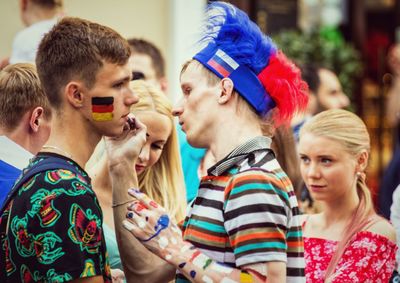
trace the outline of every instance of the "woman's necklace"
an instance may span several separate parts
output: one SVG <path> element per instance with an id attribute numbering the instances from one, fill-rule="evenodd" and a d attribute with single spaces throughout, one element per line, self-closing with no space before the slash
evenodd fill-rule
<path id="1" fill-rule="evenodd" d="M 63 154 L 61 155 L 63 155 L 71 159 L 72 159 L 72 155 L 58 147 L 50 145 L 45 145 L 41 148 L 46 149 L 52 149 L 57 151 L 61 153 Z"/>

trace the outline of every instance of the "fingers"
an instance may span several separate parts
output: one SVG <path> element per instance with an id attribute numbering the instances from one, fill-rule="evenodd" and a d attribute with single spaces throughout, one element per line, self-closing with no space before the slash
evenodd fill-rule
<path id="1" fill-rule="evenodd" d="M 153 209 L 162 208 L 158 204 L 151 199 L 145 194 L 136 189 L 129 189 L 128 192 L 130 195 L 134 197 L 138 200 L 148 209 Z"/>
<path id="2" fill-rule="evenodd" d="M 134 236 L 139 235 L 140 231 L 141 232 L 140 228 L 138 228 L 136 224 L 134 224 L 127 220 L 123 220 L 122 223 L 123 227 L 127 230 L 131 232 Z"/>
<path id="3" fill-rule="evenodd" d="M 129 211 L 126 215 L 126 218 L 133 224 L 137 226 L 138 228 L 143 229 L 145 226 L 146 228 L 146 222 L 141 216 L 137 214 L 133 211 Z"/>

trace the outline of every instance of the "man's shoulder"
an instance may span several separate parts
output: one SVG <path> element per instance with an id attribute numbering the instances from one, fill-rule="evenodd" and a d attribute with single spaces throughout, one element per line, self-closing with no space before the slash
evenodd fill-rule
<path id="1" fill-rule="evenodd" d="M 33 198 L 37 196 L 44 197 L 41 195 L 54 195 L 58 199 L 63 198 L 64 195 L 77 197 L 88 193 L 92 195 L 94 193 L 92 189 L 90 179 L 87 174 L 75 166 L 71 161 L 69 164 L 67 160 L 62 160 L 60 164 L 51 164 L 52 161 L 48 161 L 49 164 L 42 164 L 46 162 L 46 157 L 36 157 L 25 171 L 20 177 L 19 181 L 22 182 L 19 186 L 17 195 L 15 196 L 14 200 L 25 201 Z M 48 167 L 40 167 L 44 165 Z"/>

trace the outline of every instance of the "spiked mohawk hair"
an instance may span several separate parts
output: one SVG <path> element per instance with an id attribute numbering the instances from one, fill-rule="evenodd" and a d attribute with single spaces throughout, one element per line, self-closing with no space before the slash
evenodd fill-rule
<path id="1" fill-rule="evenodd" d="M 228 77 L 233 81 L 235 89 L 256 111 L 260 116 L 264 116 L 275 107 L 279 110 L 274 113 L 275 125 L 289 122 L 296 112 L 304 110 L 308 102 L 307 85 L 301 78 L 300 70 L 279 50 L 268 36 L 264 35 L 256 24 L 250 20 L 246 14 L 234 6 L 224 2 L 212 2 L 207 9 L 207 23 L 200 42 L 207 46 L 193 57 L 208 69 L 222 79 Z"/>

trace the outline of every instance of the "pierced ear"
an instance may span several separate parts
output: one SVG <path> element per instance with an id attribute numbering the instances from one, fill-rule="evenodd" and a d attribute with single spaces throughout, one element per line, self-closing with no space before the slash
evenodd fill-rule
<path id="1" fill-rule="evenodd" d="M 31 130 L 36 133 L 37 132 L 39 131 L 41 125 L 41 121 L 43 118 L 44 113 L 44 109 L 41 107 L 38 107 L 34 108 L 30 116 L 29 125 Z"/>
<path id="2" fill-rule="evenodd" d="M 228 102 L 231 98 L 233 94 L 234 90 L 234 84 L 232 80 L 228 78 L 225 78 L 220 81 L 221 91 L 218 101 L 220 104 L 224 104 Z"/>
<path id="3" fill-rule="evenodd" d="M 72 81 L 66 85 L 65 89 L 67 100 L 73 107 L 79 108 L 83 106 L 84 99 L 82 94 L 81 91 L 83 87 L 81 83 L 76 82 Z"/>
<path id="4" fill-rule="evenodd" d="M 359 156 L 357 161 L 358 163 L 358 171 L 362 172 L 366 169 L 368 162 L 369 155 L 367 151 L 365 149 Z"/>

